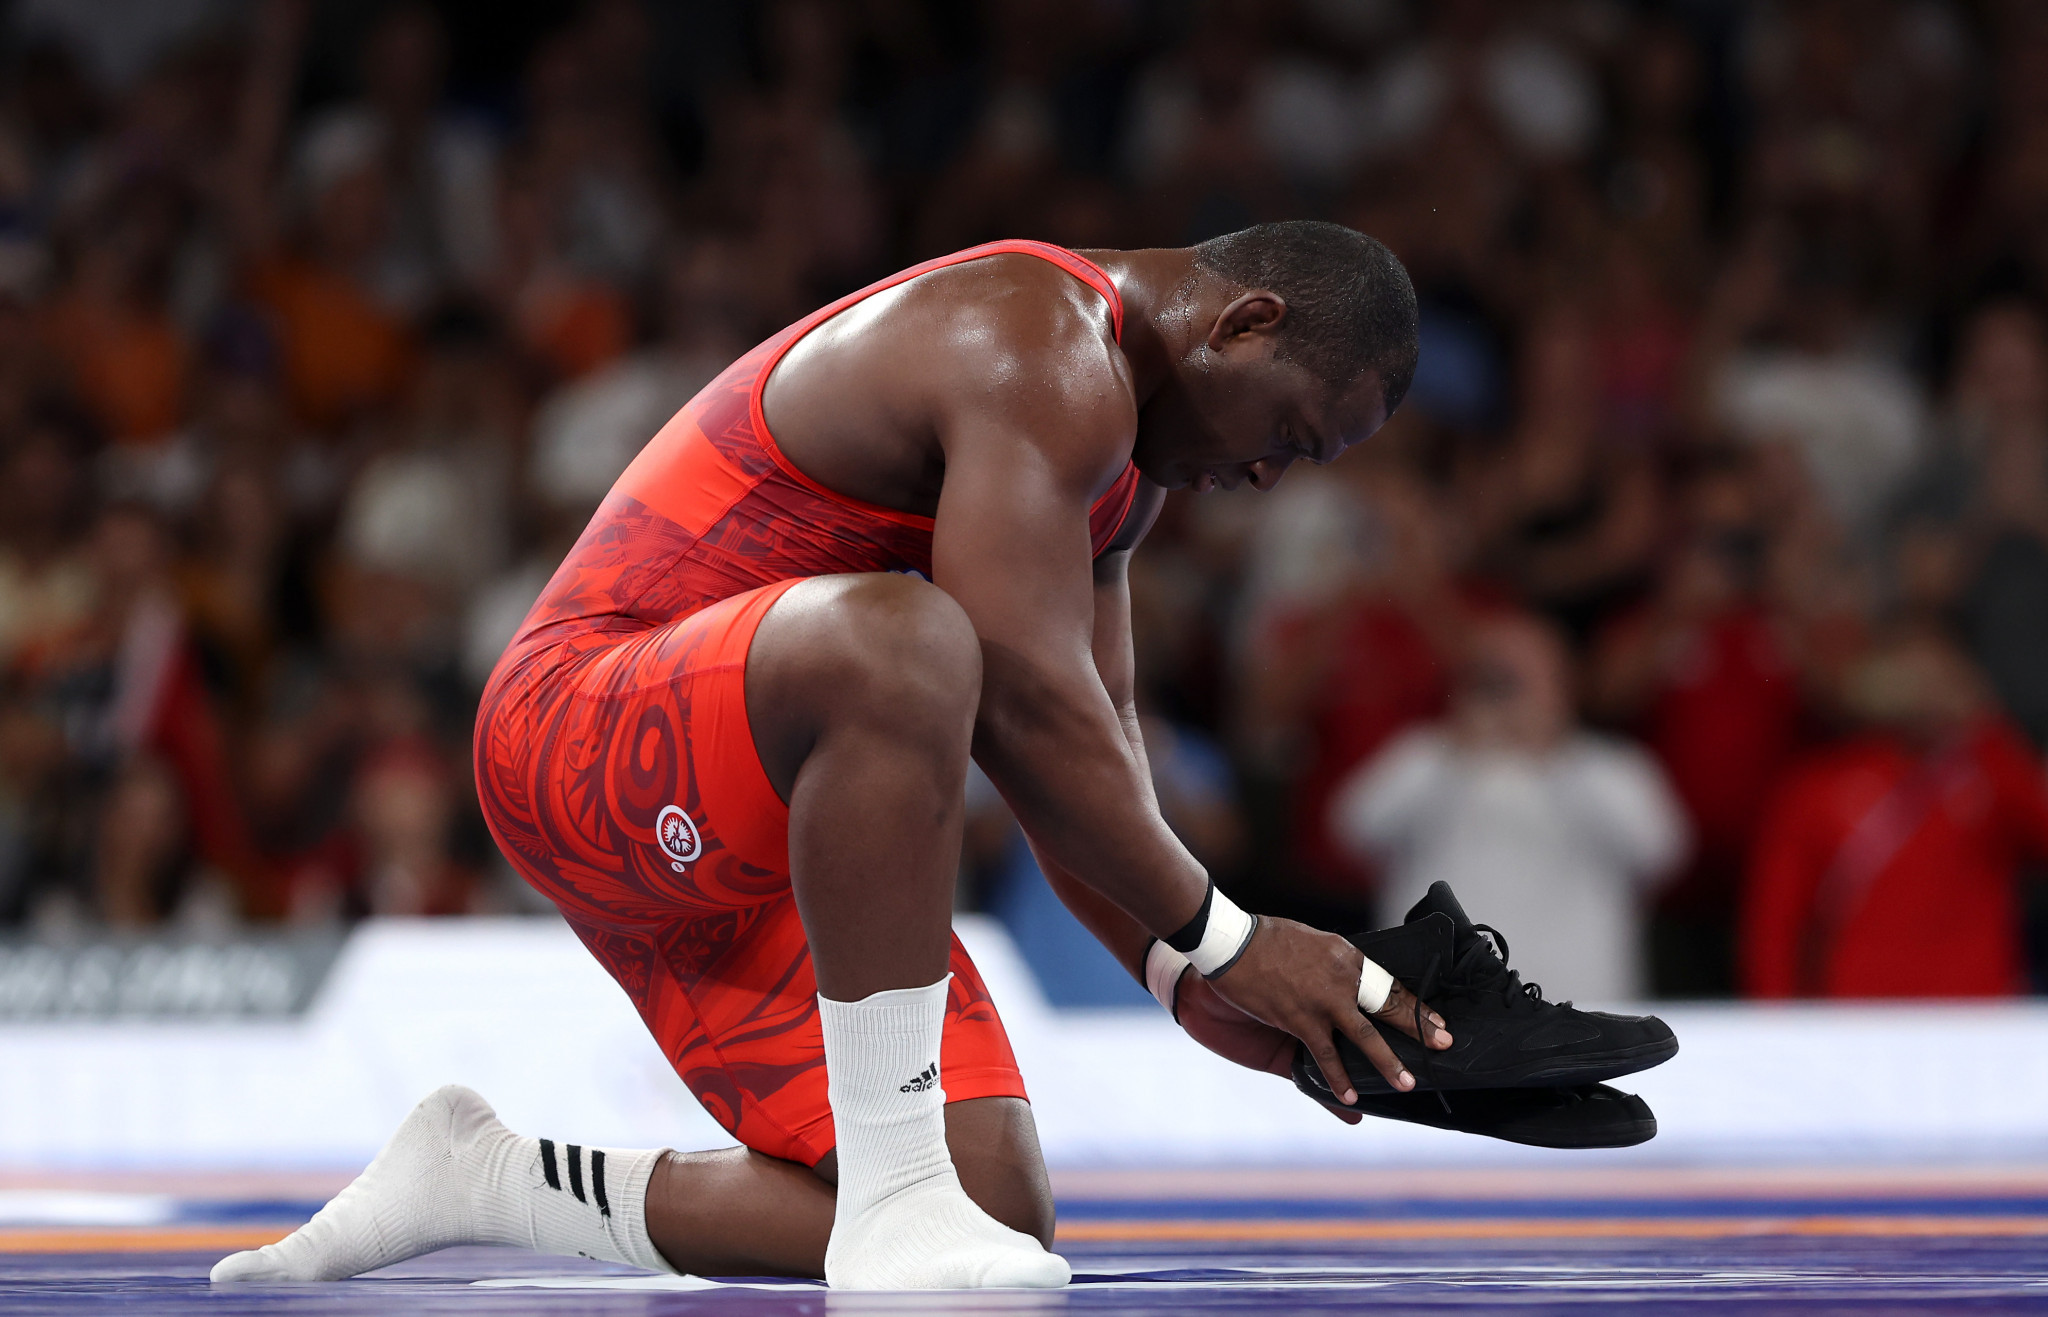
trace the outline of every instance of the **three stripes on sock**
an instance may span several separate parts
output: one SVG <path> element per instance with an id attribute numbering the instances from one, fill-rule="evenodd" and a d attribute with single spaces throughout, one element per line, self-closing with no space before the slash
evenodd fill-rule
<path id="1" fill-rule="evenodd" d="M 603 1217 L 611 1217 L 611 1209 L 605 1185 L 605 1149 L 593 1148 L 590 1152 L 591 1191 L 595 1205 Z M 585 1202 L 583 1167 L 583 1150 L 580 1145 L 568 1144 L 563 1147 L 567 1157 L 569 1190 L 578 1202 Z M 544 1182 L 549 1189 L 559 1190 L 563 1187 L 558 1173 L 555 1141 L 541 1138 L 538 1142 Z"/>

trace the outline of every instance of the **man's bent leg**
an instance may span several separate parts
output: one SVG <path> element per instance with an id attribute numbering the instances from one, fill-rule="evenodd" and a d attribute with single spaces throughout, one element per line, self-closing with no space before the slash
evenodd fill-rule
<path id="1" fill-rule="evenodd" d="M 746 665 L 746 708 L 760 760 L 774 790 L 788 804 L 791 878 L 821 997 L 848 1003 L 885 990 L 926 987 L 946 975 L 952 898 L 964 821 L 964 788 L 980 681 L 980 648 L 963 610 L 937 588 L 903 575 L 851 575 L 815 578 L 792 587 L 770 608 L 755 631 Z"/>
<path id="2" fill-rule="evenodd" d="M 873 575 L 819 578 L 792 588 L 771 607 L 753 636 L 746 668 L 746 705 L 762 767 L 790 809 L 790 875 L 816 978 L 839 1176 L 837 1207 L 825 1261 L 828 1282 L 853 1289 L 1063 1285 L 1068 1268 L 1033 1239 L 1000 1225 L 965 1194 L 947 1147 L 939 1054 L 946 1003 L 951 897 L 964 817 L 964 783 L 979 695 L 980 645 L 963 611 L 942 591 L 910 577 Z"/>
<path id="3" fill-rule="evenodd" d="M 424 1099 L 365 1173 L 303 1228 L 275 1244 L 229 1256 L 212 1270 L 216 1283 L 339 1280 L 445 1247 L 470 1244 L 508 1245 L 701 1275 L 822 1277 L 835 1206 L 830 1159 L 816 1171 L 743 1148 L 687 1153 L 607 1149 L 521 1137 L 503 1127 L 478 1094 L 452 1085 Z M 953 1103 L 947 1110 L 947 1137 L 971 1196 L 999 1220 L 1051 1243 L 1051 1200 L 1027 1104 L 1011 1097 Z"/>
<path id="4" fill-rule="evenodd" d="M 646 1226 L 653 1243 L 677 1272 L 704 1276 L 780 1276 L 821 1278 L 834 1210 L 834 1189 L 809 1169 L 741 1146 L 708 1151 L 666 1154 L 655 1169 L 647 1191 Z"/>
<path id="5" fill-rule="evenodd" d="M 567 1165 L 549 1178 L 541 1142 L 507 1132 L 471 1093 L 489 1138 L 463 1137 L 460 1120 L 412 1117 L 372 1168 L 292 1240 L 224 1262 L 221 1279 L 337 1277 L 455 1243 L 509 1243 L 664 1267 L 654 1244 L 590 1233 L 652 1226 L 677 1263 L 697 1269 L 819 1271 L 839 1226 L 856 1217 L 880 1247 L 852 1249 L 854 1285 L 1059 1284 L 1066 1266 L 1038 1245 L 1050 1234 L 1050 1203 L 1027 1110 L 1012 1062 L 986 995 L 960 951 L 951 1003 L 944 992 L 952 867 L 958 846 L 961 785 L 978 681 L 978 648 L 957 607 L 932 588 L 901 578 L 866 577 L 773 588 L 644 635 L 479 719 L 479 775 L 500 840 L 630 992 L 678 1071 L 721 1120 L 779 1156 L 812 1159 L 836 1141 L 848 1166 L 839 1196 L 798 1164 L 739 1150 L 680 1158 L 607 1149 L 614 1209 L 579 1193 Z M 662 927 L 670 912 L 759 899 L 761 873 L 788 872 L 785 846 L 802 851 L 786 937 L 770 915 L 741 923 L 763 946 L 727 948 L 715 985 L 677 977 L 662 946 L 630 930 Z M 878 993 L 920 998 L 907 1032 L 923 1068 L 849 1093 L 843 1060 L 874 1061 L 858 1035 L 871 1033 Z M 562 770 L 525 752 L 538 744 L 577 747 L 580 783 L 599 767 L 615 782 L 598 811 L 562 798 Z M 831 1084 L 821 1069 L 764 1088 L 743 1083 L 722 1060 L 733 1047 L 779 1072 L 823 1043 Z M 686 869 L 656 825 L 672 803 L 703 811 L 703 859 Z M 663 733 L 679 774 L 655 799 L 639 776 L 650 751 L 643 733 Z M 534 1194 L 596 1210 L 537 1227 Z M 475 1148 L 509 1140 L 527 1155 L 476 1160 Z M 976 1096 L 941 1112 L 947 1078 Z M 653 1193 L 654 1210 L 622 1213 L 619 1200 Z M 803 983 L 790 1001 L 775 1000 L 785 970 Z M 744 953 L 758 961 L 736 979 L 725 962 Z M 811 940 L 827 990 L 813 996 Z M 852 1016 L 835 1041 L 821 1020 Z M 734 1017 L 732 995 L 757 997 Z M 941 1019 L 948 1067 L 938 1073 Z M 645 840 L 615 855 L 618 838 Z M 760 1029 L 768 1006 L 780 1027 Z"/>

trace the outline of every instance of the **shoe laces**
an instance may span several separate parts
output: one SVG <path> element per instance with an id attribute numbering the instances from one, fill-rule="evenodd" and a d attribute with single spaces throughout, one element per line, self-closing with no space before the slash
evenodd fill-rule
<path id="1" fill-rule="evenodd" d="M 1486 934 L 1484 939 L 1475 937 L 1454 959 L 1449 975 L 1442 974 L 1442 955 L 1433 952 L 1413 998 L 1412 1023 L 1417 1042 L 1424 1040 L 1424 1005 L 1445 987 L 1458 996 L 1497 992 L 1507 1009 L 1544 1006 L 1571 1007 L 1571 1001 L 1547 1002 L 1539 983 L 1522 981 L 1518 971 L 1508 968 L 1509 944 L 1504 934 L 1488 924 L 1473 924 L 1474 932 Z M 1431 1050 L 1425 1042 L 1420 1050 L 1420 1068 L 1446 1114 L 1452 1114 L 1452 1106 L 1437 1079 Z"/>
<path id="2" fill-rule="evenodd" d="M 1498 993 L 1504 1006 L 1510 1009 L 1548 1005 L 1569 1007 L 1570 1001 L 1546 1002 L 1540 984 L 1522 981 L 1519 972 L 1508 967 L 1510 949 L 1506 937 L 1491 925 L 1474 924 L 1474 931 L 1486 935 L 1485 941 L 1475 937 L 1456 959 L 1445 984 L 1454 992 L 1481 993 Z"/>
<path id="3" fill-rule="evenodd" d="M 1498 993 L 1505 1007 L 1512 1009 L 1550 1004 L 1569 1006 L 1570 1002 L 1545 1003 L 1540 984 L 1522 981 L 1518 972 L 1508 967 L 1509 945 L 1504 935 L 1490 925 L 1474 924 L 1474 932 L 1486 934 L 1485 939 L 1474 937 L 1464 951 L 1455 957 L 1449 975 L 1441 975 L 1443 957 L 1433 952 L 1416 994 L 1412 1021 L 1418 1042 L 1425 1038 L 1423 1007 L 1441 988 L 1448 988 L 1456 995 Z M 1438 1081 L 1431 1052 L 1426 1043 L 1420 1048 L 1421 1068 L 1445 1113 L 1452 1114 L 1452 1106 Z"/>

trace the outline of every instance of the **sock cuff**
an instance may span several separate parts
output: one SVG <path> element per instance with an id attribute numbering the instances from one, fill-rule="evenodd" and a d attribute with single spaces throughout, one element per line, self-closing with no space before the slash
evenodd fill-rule
<path id="1" fill-rule="evenodd" d="M 843 1036 L 871 1036 L 894 1035 L 929 1028 L 935 1011 L 942 1017 L 952 976 L 950 972 L 940 980 L 928 986 L 881 991 L 852 1002 L 842 1002 L 818 994 L 821 1025 Z"/>
<path id="2" fill-rule="evenodd" d="M 613 1194 L 610 1233 L 625 1263 L 650 1271 L 679 1275 L 654 1244 L 647 1226 L 646 1201 L 653 1172 L 670 1149 L 649 1150 L 607 1150 L 608 1159 L 616 1166 L 617 1188 Z"/>
<path id="3" fill-rule="evenodd" d="M 651 1176 L 668 1149 L 623 1149 L 578 1145 L 520 1136 L 504 1130 L 499 1141 L 476 1166 L 477 1183 L 473 1201 L 475 1227 L 470 1242 L 510 1245 L 557 1255 L 579 1254 L 671 1274 L 674 1270 L 653 1244 L 645 1217 Z"/>

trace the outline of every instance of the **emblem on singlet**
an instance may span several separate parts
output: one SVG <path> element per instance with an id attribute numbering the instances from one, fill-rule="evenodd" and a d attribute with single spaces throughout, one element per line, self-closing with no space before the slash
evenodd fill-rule
<path id="1" fill-rule="evenodd" d="M 677 872 L 682 872 L 686 863 L 699 857 L 702 849 L 700 836 L 695 826 L 679 806 L 671 805 L 660 811 L 657 822 L 657 840 L 661 850 L 671 859 L 671 868 Z"/>

